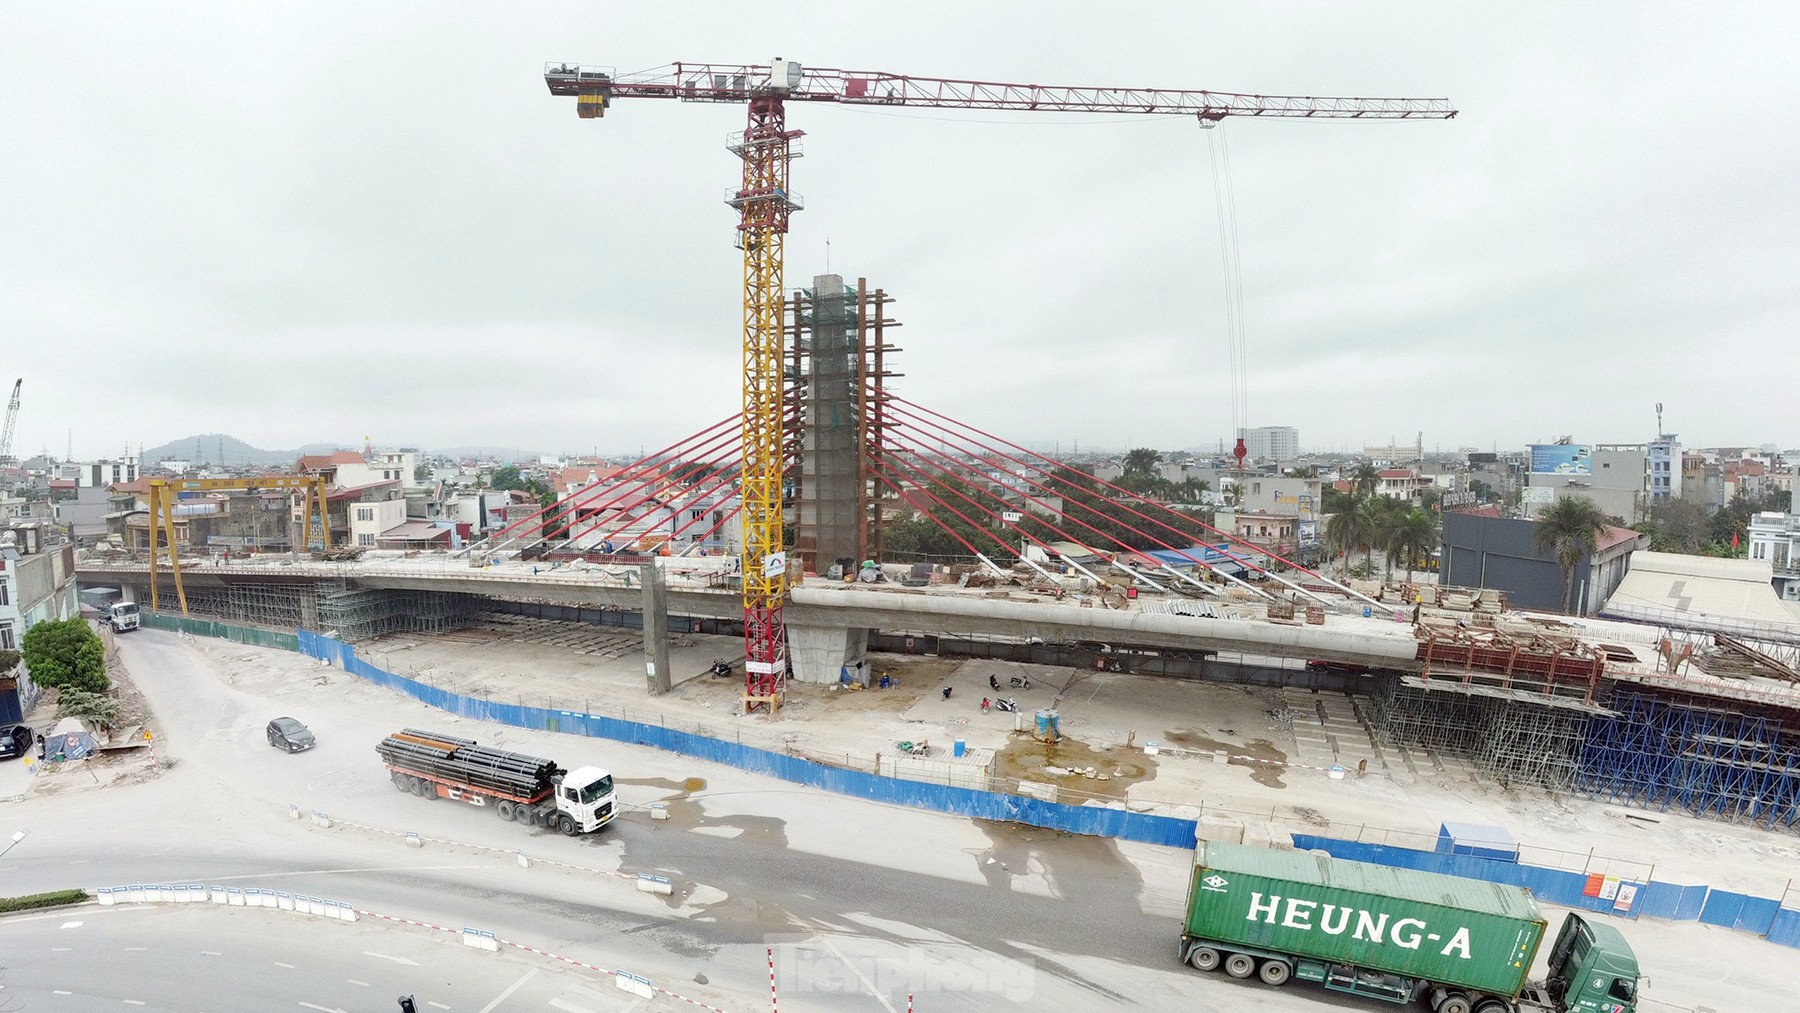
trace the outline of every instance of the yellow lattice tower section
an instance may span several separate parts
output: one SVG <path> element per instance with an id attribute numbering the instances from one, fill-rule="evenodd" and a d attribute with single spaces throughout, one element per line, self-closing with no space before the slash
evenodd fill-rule
<path id="1" fill-rule="evenodd" d="M 739 210 L 738 241 L 743 253 L 743 434 L 740 482 L 744 536 L 742 562 L 746 679 L 743 701 L 746 712 L 762 707 L 778 709 L 784 692 L 787 664 L 783 603 L 789 580 L 783 539 L 784 415 L 784 242 L 790 214 L 800 207 L 788 187 L 792 140 L 800 134 L 787 131 L 781 98 L 771 94 L 754 97 L 748 105 L 748 122 L 741 141 L 730 146 L 743 160 L 742 187 L 728 202 Z"/>

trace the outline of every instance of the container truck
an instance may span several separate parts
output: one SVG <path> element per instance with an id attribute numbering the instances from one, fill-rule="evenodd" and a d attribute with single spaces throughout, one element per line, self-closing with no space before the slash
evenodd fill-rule
<path id="1" fill-rule="evenodd" d="M 1234 978 L 1260 977 L 1263 983 L 1277 987 L 1293 979 L 1316 983 L 1329 990 L 1404 1004 L 1423 1000 L 1434 1013 L 1636 1013 L 1638 965 L 1633 951 L 1617 929 L 1573 911 L 1562 923 L 1549 956 L 1546 981 L 1527 980 L 1548 925 L 1534 897 L 1521 887 L 1337 859 L 1315 853 L 1283 851 L 1204 841 L 1197 847 L 1179 956 L 1201 972 L 1221 969 Z"/>
<path id="2" fill-rule="evenodd" d="M 548 827 L 569 835 L 596 831 L 612 820 L 616 812 L 615 786 L 609 771 L 588 765 L 567 770 L 546 759 L 479 745 L 473 740 L 410 728 L 386 736 L 376 747 L 397 789 L 417 795 L 492 807 L 501 819 L 532 826 Z"/>
<path id="3" fill-rule="evenodd" d="M 119 632 L 138 629 L 140 624 L 139 607 L 135 602 L 125 601 L 119 588 L 88 588 L 79 593 L 83 605 L 93 608 L 99 615 L 99 620 Z"/>

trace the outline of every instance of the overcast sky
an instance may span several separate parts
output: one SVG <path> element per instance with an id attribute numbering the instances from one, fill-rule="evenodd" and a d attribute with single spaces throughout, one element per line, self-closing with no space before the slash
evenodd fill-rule
<path id="1" fill-rule="evenodd" d="M 1654 436 L 1656 401 L 1685 445 L 1800 443 L 1799 70 L 1800 4 L 1129 4 L 1102 17 L 1093 3 L 675 4 L 7 4 L 0 15 L 0 376 L 26 380 L 14 453 L 106 455 L 197 433 L 226 432 L 266 449 L 317 441 L 611 452 L 664 445 L 737 410 L 740 266 L 724 196 L 740 169 L 724 143 L 743 123 L 742 107 L 624 100 L 595 122 L 545 91 L 542 63 L 563 60 L 638 70 L 679 61 L 761 63 L 778 54 L 810 65 L 1022 83 L 1206 88 L 1260 93 L 1446 96 L 1462 111 L 1451 123 L 1228 122 L 1245 308 L 1248 425 L 1297 425 L 1303 448 L 1336 449 L 1423 433 L 1427 447 L 1510 447 L 1572 433 L 1581 442 L 1641 442 Z M 829 268 L 897 295 L 900 394 L 983 428 L 1039 445 L 1211 447 L 1232 431 L 1224 284 L 1207 133 L 1185 118 L 867 110 L 794 102 L 788 123 L 807 132 L 792 184 L 807 202 L 788 239 L 788 287 Z"/>

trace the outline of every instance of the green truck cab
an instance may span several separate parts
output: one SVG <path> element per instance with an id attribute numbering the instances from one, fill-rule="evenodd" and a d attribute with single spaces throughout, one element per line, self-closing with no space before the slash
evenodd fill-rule
<path id="1" fill-rule="evenodd" d="M 1577 913 L 1571 913 L 1565 920 L 1549 957 L 1549 978 L 1545 987 L 1557 1009 L 1577 1013 L 1635 1013 L 1639 970 L 1634 952 L 1618 930 L 1609 925 L 1588 920 Z"/>
<path id="2" fill-rule="evenodd" d="M 1337 992 L 1403 1004 L 1422 1001 L 1435 1013 L 1636 1013 L 1637 961 L 1628 943 L 1614 928 L 1571 912 L 1561 926 L 1550 954 L 1547 981 L 1527 980 L 1548 925 L 1531 892 L 1516 886 L 1331 858 L 1324 855 L 1202 841 L 1196 850 L 1179 956 L 1192 967 L 1278 986 L 1297 978 Z"/>

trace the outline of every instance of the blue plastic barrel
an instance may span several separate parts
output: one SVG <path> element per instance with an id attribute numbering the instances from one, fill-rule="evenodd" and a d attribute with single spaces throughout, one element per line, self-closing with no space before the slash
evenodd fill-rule
<path id="1" fill-rule="evenodd" d="M 959 738 L 953 741 L 953 757 L 960 758 L 965 756 L 966 750 L 965 740 Z"/>
<path id="2" fill-rule="evenodd" d="M 1035 725 L 1038 736 L 1043 737 L 1049 734 L 1051 727 L 1051 712 L 1046 709 L 1038 709 L 1035 714 Z"/>

